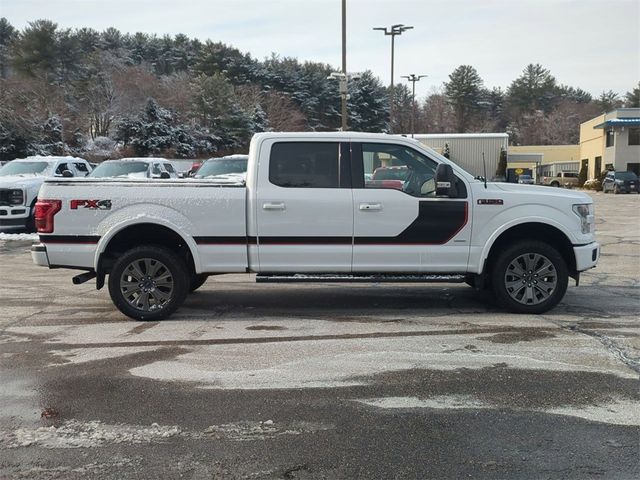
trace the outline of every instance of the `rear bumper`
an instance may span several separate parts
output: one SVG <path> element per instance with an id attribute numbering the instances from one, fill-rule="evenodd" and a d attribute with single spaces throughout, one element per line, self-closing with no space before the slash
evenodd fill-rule
<path id="1" fill-rule="evenodd" d="M 586 245 L 573 246 L 576 263 L 576 271 L 579 272 L 587 270 L 595 267 L 600 257 L 600 246 L 596 241 Z"/>
<path id="2" fill-rule="evenodd" d="M 31 254 L 33 263 L 40 266 L 49 267 L 50 265 L 47 252 L 46 246 L 42 244 L 34 244 L 31 249 Z"/>

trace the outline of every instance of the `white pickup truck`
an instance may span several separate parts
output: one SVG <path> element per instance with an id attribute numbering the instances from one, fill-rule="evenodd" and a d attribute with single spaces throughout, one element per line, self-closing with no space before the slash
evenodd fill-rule
<path id="1" fill-rule="evenodd" d="M 41 242 L 31 247 L 34 263 L 47 267 L 86 270 L 74 278 L 74 284 L 96 278 L 97 289 L 103 286 L 107 275 L 111 298 L 119 310 L 133 319 L 155 320 L 167 317 L 181 305 L 188 293 L 201 285 L 208 275 L 237 272 L 256 272 L 258 281 L 466 282 L 476 288 L 491 290 L 502 306 L 515 312 L 540 313 L 552 308 L 564 297 L 570 276 L 578 282 L 580 272 L 595 267 L 601 250 L 594 236 L 594 213 L 592 199 L 584 193 L 533 186 L 479 181 L 442 156 L 411 139 L 400 136 L 343 132 L 339 133 L 262 133 L 254 136 L 250 148 L 246 181 L 233 185 L 202 179 L 157 180 L 71 179 L 47 180 L 41 189 L 35 215 Z M 373 172 L 382 167 L 401 167 L 404 177 L 398 182 L 373 181 Z"/>

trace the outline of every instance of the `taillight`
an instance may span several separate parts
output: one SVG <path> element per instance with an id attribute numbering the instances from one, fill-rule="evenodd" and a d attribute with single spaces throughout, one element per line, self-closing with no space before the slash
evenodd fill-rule
<path id="1" fill-rule="evenodd" d="M 52 233 L 54 229 L 54 215 L 61 210 L 62 201 L 58 200 L 38 200 L 35 206 L 35 223 L 38 233 Z"/>

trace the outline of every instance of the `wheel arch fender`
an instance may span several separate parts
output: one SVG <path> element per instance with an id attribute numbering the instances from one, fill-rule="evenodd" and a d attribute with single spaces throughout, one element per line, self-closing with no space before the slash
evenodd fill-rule
<path id="1" fill-rule="evenodd" d="M 128 229 L 138 228 L 145 225 L 158 227 L 166 229 L 181 239 L 188 249 L 193 261 L 193 268 L 196 273 L 200 273 L 200 260 L 197 245 L 192 236 L 185 233 L 185 230 L 192 230 L 179 226 L 176 222 L 164 217 L 151 214 L 139 214 L 134 217 L 126 218 L 114 224 L 112 218 L 108 228 L 97 228 L 97 233 L 104 229 L 104 233 L 98 242 L 94 256 L 94 268 L 97 273 L 101 268 L 101 260 L 103 255 L 111 243 L 118 235 L 122 234 Z"/>
<path id="2" fill-rule="evenodd" d="M 478 274 L 486 273 L 486 265 L 496 246 L 502 242 L 512 237 L 526 239 L 531 239 L 536 238 L 557 247 L 567 263 L 569 270 L 575 267 L 575 255 L 573 251 L 571 239 L 571 234 L 565 226 L 558 222 L 546 217 L 525 217 L 511 220 L 495 230 L 484 245 L 480 258 Z M 552 234 L 545 239 L 545 234 Z M 535 234 L 531 236 L 526 235 L 531 233 Z M 560 241 L 560 245 L 554 245 Z"/>

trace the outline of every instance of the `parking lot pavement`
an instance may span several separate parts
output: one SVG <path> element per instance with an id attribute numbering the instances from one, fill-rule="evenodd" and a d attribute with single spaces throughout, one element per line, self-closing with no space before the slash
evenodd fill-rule
<path id="1" fill-rule="evenodd" d="M 531 316 L 502 313 L 469 287 L 457 285 L 283 285 L 255 284 L 249 274 L 212 277 L 169 321 L 144 323 L 127 320 L 113 308 L 106 291 L 96 291 L 91 283 L 71 286 L 72 271 L 42 269 L 31 264 L 28 242 L 0 240 L 0 477 L 45 479 L 270 478 L 451 478 L 635 479 L 640 477 L 640 324 L 640 195 L 594 195 L 603 253 L 598 267 L 582 276 L 580 288 L 571 287 L 560 306 L 544 315 Z"/>

